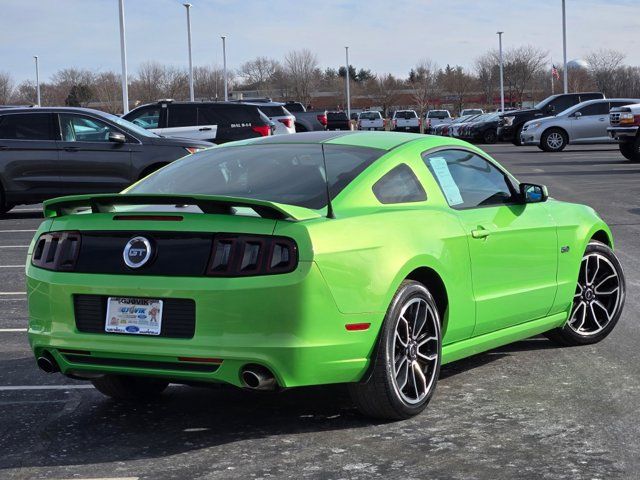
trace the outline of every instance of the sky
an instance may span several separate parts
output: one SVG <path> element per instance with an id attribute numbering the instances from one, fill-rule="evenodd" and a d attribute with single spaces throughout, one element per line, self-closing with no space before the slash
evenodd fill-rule
<path id="1" fill-rule="evenodd" d="M 222 64 L 221 35 L 227 35 L 228 68 L 236 69 L 245 61 L 261 55 L 281 59 L 292 49 L 307 48 L 316 53 L 321 67 L 336 67 L 344 63 L 344 46 L 349 45 L 350 63 L 357 68 L 368 68 L 375 72 L 406 76 L 411 67 L 426 57 L 441 66 L 449 64 L 472 68 L 475 58 L 498 45 L 496 30 L 504 31 L 504 49 L 530 43 L 547 51 L 555 64 L 562 64 L 561 0 L 359 0 L 297 0 L 191 0 L 193 65 Z M 33 55 L 39 55 L 41 80 L 46 80 L 59 69 L 71 67 L 120 72 L 118 0 L 0 0 L 0 71 L 9 72 L 16 82 L 35 78 Z M 640 0 L 567 0 L 568 59 L 581 58 L 591 51 L 603 48 L 619 49 L 626 54 L 626 64 L 640 65 Z M 125 0 L 128 67 L 131 76 L 142 62 L 154 61 L 185 68 L 188 64 L 185 8 L 179 0 Z"/>

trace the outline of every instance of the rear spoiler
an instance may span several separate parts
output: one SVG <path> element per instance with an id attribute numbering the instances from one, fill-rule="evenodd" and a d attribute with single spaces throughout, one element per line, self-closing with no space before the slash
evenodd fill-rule
<path id="1" fill-rule="evenodd" d="M 43 203 L 44 217 L 58 217 L 75 213 L 81 210 L 90 209 L 92 213 L 104 213 L 113 212 L 115 206 L 150 205 L 190 205 L 197 206 L 205 214 L 233 214 L 233 207 L 249 208 L 254 211 L 262 218 L 280 220 L 299 221 L 323 217 L 320 213 L 307 208 L 255 199 L 235 197 L 204 195 L 176 195 L 154 194 L 92 194 L 84 195 L 68 196 L 47 200 Z"/>

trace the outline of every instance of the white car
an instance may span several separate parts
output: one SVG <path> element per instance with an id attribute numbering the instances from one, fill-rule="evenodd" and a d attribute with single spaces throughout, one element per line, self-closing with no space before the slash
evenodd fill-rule
<path id="1" fill-rule="evenodd" d="M 367 111 L 359 113 L 357 125 L 359 130 L 385 130 L 385 121 L 380 112 L 378 111 Z"/>
<path id="2" fill-rule="evenodd" d="M 421 121 L 417 114 L 414 110 L 398 110 L 394 112 L 392 120 L 392 129 L 396 131 L 405 131 L 419 133 L 420 131 Z"/>
<path id="3" fill-rule="evenodd" d="M 425 133 L 429 133 L 436 127 L 441 124 L 447 123 L 451 123 L 453 120 L 448 110 L 429 110 L 425 115 Z"/>
<path id="4" fill-rule="evenodd" d="M 610 137 L 607 131 L 609 124 L 609 112 L 611 108 L 621 107 L 640 102 L 638 99 L 613 98 L 615 99 L 603 99 L 589 100 L 570 107 L 554 116 L 541 118 L 526 122 L 522 129 L 520 138 L 522 145 L 535 145 L 544 151 L 553 152 L 560 152 L 569 144 L 582 144 L 615 143 L 616 141 Z"/>
<path id="5" fill-rule="evenodd" d="M 284 103 L 276 102 L 239 102 L 241 103 L 254 105 L 258 107 L 275 125 L 274 135 L 287 134 L 291 134 L 296 133 L 295 123 L 296 117 L 285 108 Z"/>

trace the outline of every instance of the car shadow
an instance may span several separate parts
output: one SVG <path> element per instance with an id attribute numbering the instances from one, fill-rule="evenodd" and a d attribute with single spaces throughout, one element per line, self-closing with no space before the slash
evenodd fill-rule
<path id="1" fill-rule="evenodd" d="M 215 385 L 205 388 L 171 386 L 158 401 L 138 403 L 121 403 L 105 398 L 93 389 L 77 389 L 33 392 L 28 394 L 29 407 L 5 412 L 3 424 L 4 437 L 0 442 L 3 454 L 0 458 L 0 469 L 100 464 L 158 458 L 249 440 L 268 439 L 273 436 L 356 429 L 387 423 L 370 419 L 359 414 L 351 404 L 346 385 L 331 385 L 290 389 L 277 392 L 252 392 L 224 385 Z M 446 382 L 449 377 L 481 367 L 520 351 L 552 348 L 553 344 L 545 339 L 535 338 L 503 347 L 444 366 L 439 380 Z M 19 405 L 19 399 L 8 399 L 5 391 L 1 403 Z"/>
<path id="2" fill-rule="evenodd" d="M 42 211 L 30 211 L 32 210 L 24 211 L 18 210 L 14 210 L 0 215 L 0 220 L 7 220 L 16 219 L 14 220 L 23 219 L 40 219 L 44 217 Z"/>

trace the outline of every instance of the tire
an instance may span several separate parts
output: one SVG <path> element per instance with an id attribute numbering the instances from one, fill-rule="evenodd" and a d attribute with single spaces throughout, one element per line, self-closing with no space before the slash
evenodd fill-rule
<path id="1" fill-rule="evenodd" d="M 588 244 L 582 259 L 574 300 L 568 320 L 564 326 L 547 332 L 546 336 L 558 344 L 565 346 L 573 346 L 594 344 L 599 342 L 609 335 L 619 320 L 624 305 L 626 292 L 624 272 L 616 256 L 608 246 L 600 242 L 592 241 Z"/>
<path id="2" fill-rule="evenodd" d="M 418 282 L 405 280 L 400 286 L 393 299 L 385 317 L 381 330 L 378 345 L 372 357 L 373 366 L 367 379 L 359 383 L 349 384 L 350 395 L 357 408 L 365 415 L 381 419 L 392 420 L 406 419 L 421 413 L 426 407 L 434 393 L 440 369 L 441 359 L 441 322 L 434 298 L 424 286 Z M 412 324 L 420 327 L 414 336 Z M 411 317 L 405 321 L 403 314 Z"/>
<path id="3" fill-rule="evenodd" d="M 496 132 L 492 130 L 487 130 L 483 135 L 483 142 L 486 144 L 493 144 L 497 142 L 497 132 Z"/>
<path id="4" fill-rule="evenodd" d="M 0 189 L 0 215 L 4 215 L 14 207 L 14 205 L 10 204 L 7 203 L 4 191 L 1 186 Z"/>
<path id="5" fill-rule="evenodd" d="M 298 133 L 307 132 L 307 130 L 303 125 L 298 123 L 294 123 L 295 129 L 297 134 Z"/>
<path id="6" fill-rule="evenodd" d="M 117 400 L 131 401 L 136 400 L 148 400 L 158 396 L 168 387 L 168 382 L 161 380 L 149 378 L 119 375 L 106 375 L 92 380 L 93 386 L 103 394 Z"/>
<path id="7" fill-rule="evenodd" d="M 521 134 L 523 126 L 523 124 L 516 129 L 515 135 L 512 141 L 513 144 L 517 146 L 522 146 L 521 138 Z"/>
<path id="8" fill-rule="evenodd" d="M 620 151 L 625 158 L 631 161 L 636 162 L 640 162 L 640 137 L 637 137 L 631 141 L 627 141 L 619 143 L 619 147 Z"/>
<path id="9" fill-rule="evenodd" d="M 551 128 L 543 132 L 540 143 L 540 148 L 547 152 L 559 152 L 563 150 L 568 143 L 568 139 L 567 135 L 563 130 L 556 128 Z"/>

